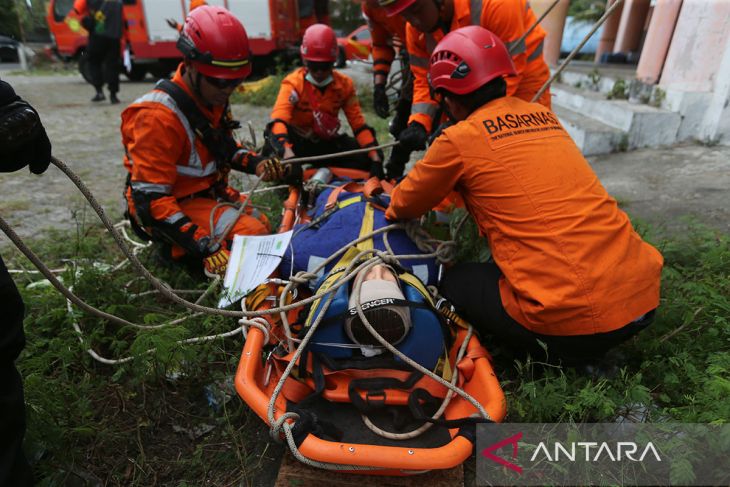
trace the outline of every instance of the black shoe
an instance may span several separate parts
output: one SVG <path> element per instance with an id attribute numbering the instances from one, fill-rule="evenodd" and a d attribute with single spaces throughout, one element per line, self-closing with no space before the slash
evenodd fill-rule
<path id="1" fill-rule="evenodd" d="M 97 92 L 95 96 L 90 100 L 93 102 L 97 102 L 104 101 L 106 98 L 103 92 Z"/>
<path id="2" fill-rule="evenodd" d="M 110 103 L 112 104 L 116 104 L 120 103 L 120 100 L 117 98 L 116 93 L 110 93 Z"/>

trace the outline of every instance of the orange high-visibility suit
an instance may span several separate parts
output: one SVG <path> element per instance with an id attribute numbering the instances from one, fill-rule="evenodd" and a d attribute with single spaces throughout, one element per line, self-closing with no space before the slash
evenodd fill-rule
<path id="1" fill-rule="evenodd" d="M 213 219 L 214 228 L 210 228 L 210 214 L 219 201 L 236 202 L 240 200 L 240 193 L 226 184 L 230 161 L 218 161 L 193 130 L 190 123 L 170 95 L 160 90 L 153 90 L 135 101 L 122 114 L 122 140 L 125 150 L 124 164 L 129 173 L 126 197 L 130 217 L 152 234 L 173 243 L 173 257 L 179 257 L 186 253 L 196 254 L 196 243 L 206 236 L 219 237 L 226 226 L 236 215 L 237 210 L 230 206 L 217 209 Z M 240 234 L 257 235 L 269 233 L 268 222 L 264 216 L 249 211 L 237 220 L 228 235 Z M 218 128 L 229 115 L 228 106 L 218 106 L 208 109 L 196 101 L 197 106 L 214 127 Z M 242 169 L 253 174 L 255 154 L 239 148 L 235 155 Z M 193 94 L 181 78 L 182 63 L 171 80 L 195 100 Z"/>
<path id="2" fill-rule="evenodd" d="M 550 71 L 542 56 L 545 32 L 539 25 L 520 43 L 516 44 L 519 39 L 537 20 L 527 0 L 454 0 L 454 14 L 451 22 L 450 31 L 469 25 L 480 25 L 494 33 L 504 42 L 511 54 L 518 76 L 506 77 L 508 96 L 515 96 L 529 102 L 549 78 Z M 445 34 L 440 28 L 432 33 L 422 33 L 409 24 L 406 28 L 407 49 L 410 56 L 411 69 L 414 76 L 413 104 L 409 123 L 414 121 L 423 125 L 427 132 L 431 132 L 438 109 L 438 104 L 431 99 L 427 77 L 431 53 Z M 537 102 L 547 107 L 551 107 L 550 93 L 548 89 Z M 472 12 L 472 4 L 477 7 Z"/>
<path id="3" fill-rule="evenodd" d="M 394 190 L 386 216 L 391 219 L 409 219 L 419 217 L 437 204 L 454 189 L 460 194 L 483 235 L 487 237 L 494 260 L 503 274 L 499 282 L 499 292 L 504 308 L 511 318 L 533 332 L 545 335 L 588 335 L 616 330 L 630 323 L 658 306 L 663 257 L 656 249 L 643 241 L 633 228 L 626 214 L 618 208 L 555 115 L 540 104 L 526 102 L 514 97 L 504 97 L 492 101 L 475 111 L 465 120 L 445 130 L 431 146 L 425 156 Z"/>
<path id="4" fill-rule="evenodd" d="M 400 15 L 388 16 L 386 12 L 383 8 L 374 7 L 367 2 L 362 2 L 362 12 L 367 18 L 367 22 L 371 35 L 371 50 L 373 62 L 373 73 L 388 76 L 391 65 L 395 57 L 394 38 L 397 37 L 400 43 L 404 44 L 406 37 L 405 29 L 406 27 L 406 21 Z"/>
<path id="5" fill-rule="evenodd" d="M 343 110 L 359 147 L 368 147 L 376 144 L 373 130 L 366 123 L 357 97 L 352 79 L 346 75 L 336 71 L 332 72 L 332 81 L 322 90 L 312 85 L 309 81 L 305 80 L 306 68 L 299 68 L 287 76 L 283 81 L 275 104 L 271 114 L 269 141 L 276 150 L 285 146 L 293 149 L 297 154 L 297 146 L 291 141 L 296 138 L 316 141 L 314 113 L 320 111 L 331 117 L 337 117 L 340 111 Z"/>

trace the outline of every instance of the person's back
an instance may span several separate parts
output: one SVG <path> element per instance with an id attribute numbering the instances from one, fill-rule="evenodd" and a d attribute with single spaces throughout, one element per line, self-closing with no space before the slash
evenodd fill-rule
<path id="1" fill-rule="evenodd" d="M 620 327 L 656 307 L 659 293 L 657 276 L 662 264 L 662 258 L 656 249 L 642 241 L 633 228 L 626 214 L 618 208 L 555 115 L 540 104 L 526 102 L 514 97 L 503 97 L 484 105 L 465 120 L 447 129 L 432 147 L 434 158 L 446 152 L 457 151 L 466 177 L 460 178 L 457 187 L 470 211 L 484 217 L 477 220 L 481 232 L 488 237 L 494 259 L 504 275 L 500 288 L 505 308 L 512 317 L 535 332 L 547 334 L 579 334 L 611 331 Z"/>

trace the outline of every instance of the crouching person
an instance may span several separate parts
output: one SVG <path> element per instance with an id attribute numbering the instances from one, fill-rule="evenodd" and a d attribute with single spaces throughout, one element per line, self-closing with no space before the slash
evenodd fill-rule
<path id="1" fill-rule="evenodd" d="M 172 244 L 172 257 L 178 259 L 186 255 L 202 261 L 209 272 L 223 273 L 229 256 L 225 239 L 236 234 L 258 235 L 270 232 L 266 217 L 250 211 L 239 216 L 236 208 L 218 204 L 222 202 L 236 203 L 241 200 L 241 195 L 227 184 L 228 171 L 234 169 L 257 175 L 265 180 L 280 179 L 284 171 L 278 161 L 266 159 L 239 146 L 233 138 L 232 129 L 239 125 L 230 116 L 229 97 L 251 72 L 251 53 L 247 36 L 243 26 L 230 12 L 220 7 L 202 6 L 192 11 L 186 20 L 178 42 L 184 59 L 172 79 L 159 81 L 154 90 L 135 101 L 122 114 L 122 141 L 125 148 L 124 164 L 129 173 L 125 192 L 130 220 L 136 229 L 142 229 L 154 240 Z M 230 232 L 223 237 L 226 228 Z"/>
<path id="2" fill-rule="evenodd" d="M 663 258 L 656 249 L 642 240 L 614 199 L 610 197 L 555 115 L 543 106 L 505 95 L 505 76 L 514 75 L 514 67 L 503 42 L 483 27 L 473 26 L 457 29 L 443 38 L 431 56 L 429 77 L 434 96 L 456 124 L 444 131 L 404 180 L 394 189 L 387 213 L 388 219 L 411 219 L 421 216 L 453 190 L 459 192 L 483 235 L 488 238 L 493 260 L 487 263 L 460 263 L 445 274 L 440 291 L 476 328 L 519 350 L 542 355 L 538 340 L 547 344 L 549 357 L 578 362 L 598 358 L 611 348 L 649 326 L 658 305 Z"/>
<path id="3" fill-rule="evenodd" d="M 284 159 L 295 157 L 318 156 L 378 145 L 374 130 L 366 124 L 351 77 L 333 70 L 338 48 L 334 31 L 328 26 L 316 23 L 306 30 L 301 47 L 301 54 L 304 65 L 287 76 L 283 81 L 266 132 L 267 150 Z M 336 166 L 369 171 L 371 176 L 383 177 L 382 154 L 378 149 L 344 158 L 323 158 L 312 165 L 318 166 Z M 355 138 L 340 132 L 340 122 L 338 116 L 343 109 Z"/>

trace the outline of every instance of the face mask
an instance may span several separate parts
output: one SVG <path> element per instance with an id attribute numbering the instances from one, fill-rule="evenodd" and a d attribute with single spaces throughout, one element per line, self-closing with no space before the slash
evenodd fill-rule
<path id="1" fill-rule="evenodd" d="M 320 82 L 316 81 L 312 76 L 311 73 L 307 73 L 305 77 L 305 79 L 313 85 L 319 88 L 323 88 L 329 84 L 333 81 L 332 75 L 330 75 L 324 80 Z"/>

